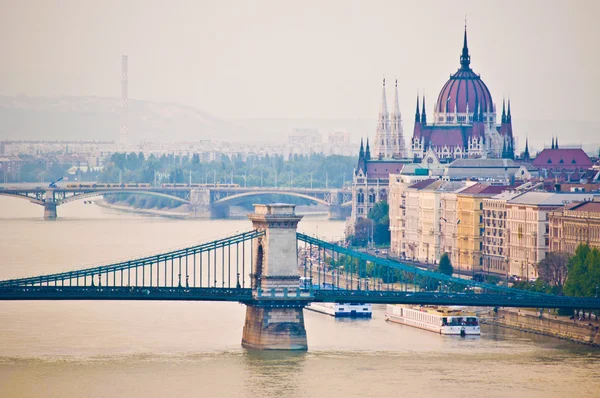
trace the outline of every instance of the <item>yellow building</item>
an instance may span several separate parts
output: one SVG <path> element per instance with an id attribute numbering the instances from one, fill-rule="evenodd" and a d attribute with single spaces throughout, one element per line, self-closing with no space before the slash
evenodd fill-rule
<path id="1" fill-rule="evenodd" d="M 506 186 L 483 184 L 476 184 L 461 191 L 457 195 L 457 211 L 458 215 L 457 228 L 457 264 L 454 264 L 454 268 L 459 272 L 464 272 L 481 273 L 483 266 L 483 237 L 484 233 L 483 210 L 483 200 L 500 193 L 507 188 Z"/>

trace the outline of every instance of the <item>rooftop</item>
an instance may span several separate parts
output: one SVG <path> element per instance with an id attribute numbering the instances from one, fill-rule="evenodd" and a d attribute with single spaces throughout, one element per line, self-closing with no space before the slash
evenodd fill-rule
<path id="1" fill-rule="evenodd" d="M 562 206 L 569 203 L 577 201 L 591 200 L 594 196 L 592 193 L 578 193 L 562 192 L 558 193 L 548 192 L 526 192 L 508 201 L 507 203 L 516 204 L 546 206 Z"/>
<path id="2" fill-rule="evenodd" d="M 477 195 L 495 195 L 500 193 L 506 190 L 510 189 L 510 186 L 500 185 L 494 185 L 479 183 L 476 184 L 461 191 L 460 194 Z"/>
<path id="3" fill-rule="evenodd" d="M 510 159 L 457 159 L 451 163 L 448 167 L 451 168 L 518 168 L 521 166 Z"/>

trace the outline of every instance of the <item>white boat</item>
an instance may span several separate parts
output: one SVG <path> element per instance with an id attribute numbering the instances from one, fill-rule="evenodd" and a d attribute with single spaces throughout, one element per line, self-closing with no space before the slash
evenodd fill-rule
<path id="1" fill-rule="evenodd" d="M 406 325 L 431 331 L 445 335 L 480 335 L 480 326 L 478 318 L 475 313 L 467 311 L 460 307 L 424 306 L 392 305 L 387 305 L 385 316 L 386 320 Z"/>
<path id="2" fill-rule="evenodd" d="M 338 303 L 324 303 L 314 302 L 309 304 L 306 309 L 336 317 L 347 317 L 356 318 L 361 317 L 368 318 L 372 317 L 372 304 L 360 304 Z"/>

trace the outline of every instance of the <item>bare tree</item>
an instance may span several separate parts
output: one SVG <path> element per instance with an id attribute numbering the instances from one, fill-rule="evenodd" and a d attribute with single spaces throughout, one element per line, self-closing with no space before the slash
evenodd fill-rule
<path id="1" fill-rule="evenodd" d="M 568 270 L 567 265 L 569 257 L 569 254 L 564 252 L 549 252 L 546 257 L 536 265 L 536 267 L 539 277 L 549 283 L 550 285 L 562 287 L 566 279 Z"/>

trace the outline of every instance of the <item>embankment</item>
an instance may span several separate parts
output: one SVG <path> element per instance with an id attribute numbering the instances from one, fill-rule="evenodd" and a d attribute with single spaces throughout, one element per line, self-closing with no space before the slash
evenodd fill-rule
<path id="1" fill-rule="evenodd" d="M 579 343 L 600 347 L 600 334 L 597 326 L 582 321 L 576 322 L 559 319 L 555 319 L 545 316 L 541 318 L 537 315 L 523 310 L 505 310 L 499 309 L 495 316 L 487 319 L 487 323 L 493 324 L 518 330 L 533 333 L 560 338 Z"/>
<path id="2" fill-rule="evenodd" d="M 185 204 L 179 207 L 170 211 L 154 209 L 150 209 L 136 208 L 126 204 L 111 204 L 102 199 L 99 199 L 94 201 L 95 204 L 101 207 L 108 208 L 115 210 L 132 213 L 159 216 L 173 218 L 180 218 L 178 219 L 188 218 L 188 212 Z"/>

